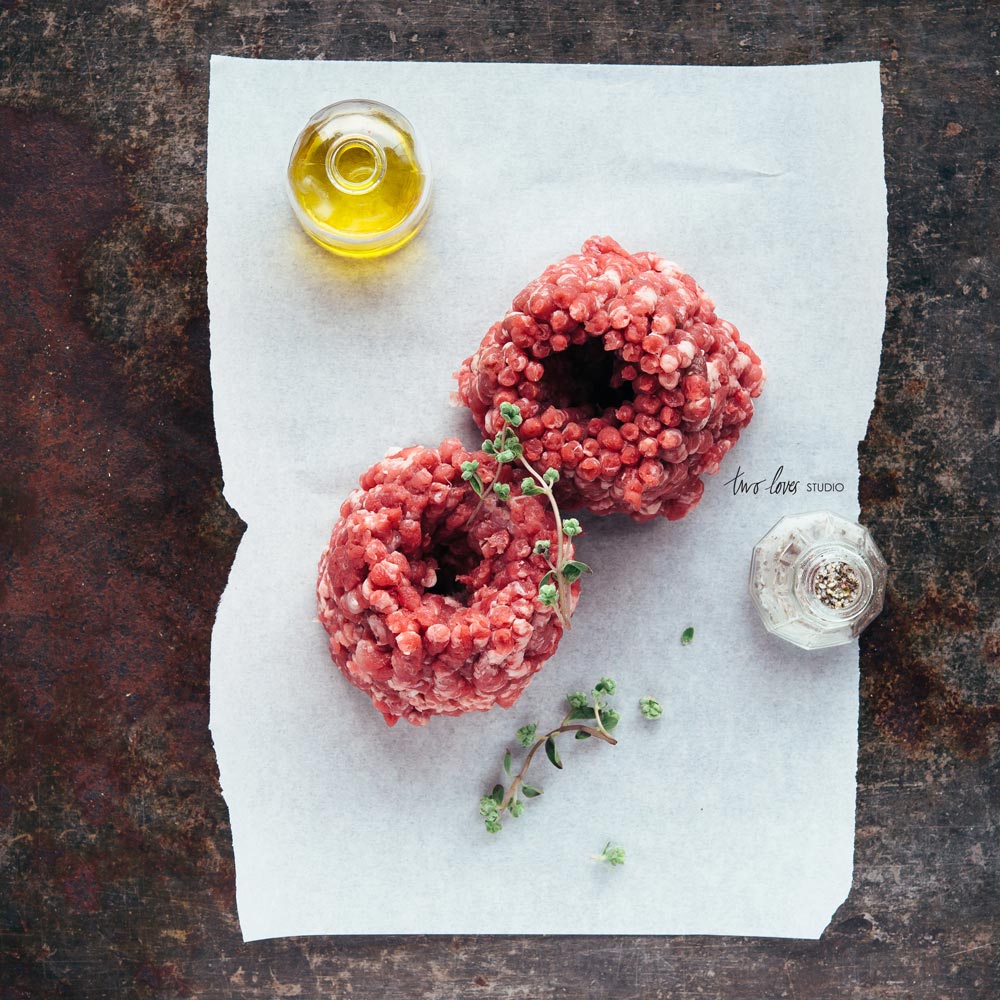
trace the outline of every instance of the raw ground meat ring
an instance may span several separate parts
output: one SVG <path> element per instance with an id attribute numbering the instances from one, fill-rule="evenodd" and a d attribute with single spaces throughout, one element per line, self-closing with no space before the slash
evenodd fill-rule
<path id="1" fill-rule="evenodd" d="M 641 522 L 659 515 L 678 520 L 697 504 L 703 492 L 702 473 L 714 474 L 754 413 L 752 399 L 760 394 L 765 376 L 758 356 L 741 339 L 736 327 L 716 316 L 712 302 L 694 280 L 673 264 L 652 253 L 629 254 L 610 238 L 592 237 L 578 253 L 550 266 L 518 295 L 503 320 L 490 328 L 477 350 L 457 372 L 459 400 L 469 406 L 480 429 L 491 437 L 499 428 L 501 402 L 517 403 L 525 420 L 518 430 L 526 458 L 541 470 L 551 466 L 562 473 L 556 492 L 561 505 L 599 513 L 624 513 Z"/>
<path id="2" fill-rule="evenodd" d="M 521 496 L 513 485 L 509 502 L 499 504 L 489 491 L 482 504 L 461 474 L 461 462 L 478 459 L 487 491 L 494 463 L 481 452 L 467 453 L 458 440 L 446 440 L 437 448 L 411 447 L 392 454 L 370 468 L 345 502 L 320 561 L 317 591 L 320 621 L 328 634 L 331 657 L 349 681 L 367 693 L 390 726 L 401 718 L 420 726 L 433 715 L 452 715 L 511 706 L 558 644 L 563 628 L 556 609 L 537 600 L 539 583 L 549 567 L 544 557 L 533 553 L 535 541 L 548 538 L 554 550 L 557 543 L 555 518 L 543 498 Z M 580 587 L 575 584 L 572 595 L 574 604 Z"/>

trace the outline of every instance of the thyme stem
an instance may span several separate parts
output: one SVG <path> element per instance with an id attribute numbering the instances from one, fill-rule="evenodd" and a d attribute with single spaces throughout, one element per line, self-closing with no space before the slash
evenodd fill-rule
<path id="1" fill-rule="evenodd" d="M 617 740 L 605 731 L 602 725 L 599 730 L 582 724 L 562 724 L 538 738 L 529 751 L 520 770 L 511 783 L 498 808 L 498 812 L 502 815 L 516 795 L 517 790 L 523 782 L 524 778 L 537 751 L 551 738 L 561 733 L 582 731 L 613 746 L 617 745 Z"/>
<path id="2" fill-rule="evenodd" d="M 552 488 L 522 455 L 518 458 L 522 465 L 539 484 L 542 491 L 547 497 L 553 512 L 557 529 L 557 550 L 554 577 L 559 594 L 558 613 L 566 630 L 571 629 L 571 596 L 569 592 L 569 587 L 562 573 L 562 568 L 564 561 L 564 534 L 562 528 L 562 518 Z"/>

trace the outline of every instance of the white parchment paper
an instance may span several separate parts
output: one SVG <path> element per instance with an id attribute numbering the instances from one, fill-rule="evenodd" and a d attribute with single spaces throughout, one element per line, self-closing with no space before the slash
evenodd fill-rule
<path id="1" fill-rule="evenodd" d="M 808 654 L 767 635 L 748 600 L 745 582 L 752 545 L 782 514 L 823 507 L 857 517 L 857 454 L 874 396 L 884 314 L 886 237 L 879 74 L 877 63 L 767 69 L 255 61 L 212 59 L 208 170 L 208 259 L 215 414 L 227 499 L 248 524 L 219 611 L 212 644 L 211 723 L 235 844 L 239 914 L 245 939 L 320 933 L 678 933 L 817 937 L 849 890 L 852 876 L 858 688 L 857 644 Z M 630 250 L 655 249 L 690 271 L 764 359 L 769 379 L 752 424 L 691 516 L 676 524 L 588 518 L 578 552 L 592 567 L 571 632 L 514 709 L 391 729 L 332 665 L 314 607 L 315 567 L 337 512 L 361 471 L 395 447 L 457 435 L 473 446 L 481 440 L 465 410 L 449 406 L 453 372 L 524 284 L 594 233 L 610 234 Z M 410 247 L 383 261 L 348 262 L 321 251 L 300 231 L 285 200 L 284 171 L 295 136 L 312 113 L 329 102 L 371 97 L 401 109 L 421 131 L 434 164 L 437 195 L 427 228 Z M 484 831 L 476 801 L 501 777 L 500 760 L 518 725 L 557 720 L 565 692 L 589 687 L 604 673 L 619 680 L 620 746 L 566 745 L 562 773 L 540 760 L 532 777 L 546 792 L 496 837 Z M 627 849 L 626 866 L 614 870 L 589 860 L 611 838 Z M 636 701 L 650 693 L 667 707 L 658 723 L 642 719 Z M 768 493 L 774 475 L 800 484 L 795 495 Z M 738 467 L 759 492 L 733 496 Z M 806 492 L 812 482 L 841 484 L 839 492 Z M 696 640 L 682 648 L 679 634 L 691 624 Z"/>

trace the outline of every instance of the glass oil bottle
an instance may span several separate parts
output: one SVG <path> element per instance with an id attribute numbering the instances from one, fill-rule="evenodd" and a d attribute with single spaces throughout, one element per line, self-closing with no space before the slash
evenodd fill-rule
<path id="1" fill-rule="evenodd" d="M 426 220 L 431 204 L 431 174 L 425 154 L 410 122 L 395 109 L 371 100 L 348 100 L 329 105 L 312 116 L 296 140 L 287 169 L 287 188 L 293 211 L 307 234 L 322 247 L 338 255 L 358 258 L 383 256 L 400 248 L 415 236 Z"/>

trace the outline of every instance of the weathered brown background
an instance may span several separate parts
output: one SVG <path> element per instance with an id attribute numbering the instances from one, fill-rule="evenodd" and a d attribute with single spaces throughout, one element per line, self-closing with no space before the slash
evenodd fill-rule
<path id="1" fill-rule="evenodd" d="M 998 391 L 1000 8 L 987 4 L 744 3 L 579 2 L 564 4 L 160 0 L 133 2 L 0 0 L 0 973 L 0 999 L 139 997 L 600 998 L 986 998 L 999 996 L 997 842 L 1000 621 L 997 580 Z M 863 639 L 856 876 L 853 890 L 820 942 L 701 938 L 324 938 L 241 944 L 235 915 L 230 834 L 207 727 L 209 643 L 213 614 L 243 527 L 222 499 L 209 384 L 205 262 L 205 147 L 209 54 L 215 52 L 255 57 L 766 64 L 877 59 L 882 63 L 890 218 L 889 296 L 878 400 L 861 453 L 864 515 L 894 568 L 887 611 Z"/>

